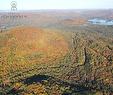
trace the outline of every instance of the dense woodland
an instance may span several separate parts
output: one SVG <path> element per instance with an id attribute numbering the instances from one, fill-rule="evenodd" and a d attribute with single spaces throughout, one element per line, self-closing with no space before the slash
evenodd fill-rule
<path id="1" fill-rule="evenodd" d="M 73 11 L 65 11 L 61 12 L 55 11 L 42 11 L 23 13 L 19 13 L 26 16 L 24 16 L 25 18 L 8 19 L 10 18 L 5 19 L 1 18 L 0 27 L 0 69 L 0 95 L 113 95 L 113 26 L 102 26 L 89 24 L 87 21 L 89 18 L 100 17 L 110 19 L 112 19 L 112 16 L 108 17 L 112 10 L 105 10 L 105 12 L 101 11 L 102 10 L 96 11 L 90 12 L 92 11 L 82 11 L 80 12 L 72 10 Z M 7 13 L 0 13 L 1 16 Z"/>

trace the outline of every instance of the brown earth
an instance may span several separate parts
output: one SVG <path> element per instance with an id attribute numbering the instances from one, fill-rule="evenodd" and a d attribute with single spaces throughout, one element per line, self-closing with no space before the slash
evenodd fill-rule
<path id="1" fill-rule="evenodd" d="M 73 25 L 82 25 L 86 23 L 88 21 L 86 19 L 82 18 L 77 18 L 73 19 L 67 19 L 63 21 L 64 24 Z"/>
<path id="2" fill-rule="evenodd" d="M 60 34 L 56 32 L 52 31 L 48 31 L 41 29 L 30 27 L 19 27 L 17 28 L 11 29 L 9 33 L 10 36 L 11 34 L 11 38 L 9 39 L 8 40 L 4 49 L 5 49 L 5 51 L 11 52 L 11 48 L 16 57 L 25 57 L 29 58 L 30 62 L 32 60 L 40 60 L 44 62 L 48 61 L 49 60 L 55 60 L 61 57 L 65 56 L 68 51 L 68 44 L 64 38 L 63 35 Z"/>

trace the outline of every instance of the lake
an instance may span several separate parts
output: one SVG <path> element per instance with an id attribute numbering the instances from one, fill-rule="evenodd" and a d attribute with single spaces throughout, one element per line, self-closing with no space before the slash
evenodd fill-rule
<path id="1" fill-rule="evenodd" d="M 91 19 L 87 21 L 92 24 L 103 25 L 113 25 L 113 20 L 103 19 L 97 18 L 93 18 L 95 19 Z"/>

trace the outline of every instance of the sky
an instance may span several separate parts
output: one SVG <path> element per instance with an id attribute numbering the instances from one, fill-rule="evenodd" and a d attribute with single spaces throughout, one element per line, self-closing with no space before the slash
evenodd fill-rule
<path id="1" fill-rule="evenodd" d="M 30 10 L 45 9 L 109 9 L 113 8 L 113 0 L 14 0 L 15 1 L 17 2 L 17 9 L 20 10 Z M 11 4 L 10 4 L 13 0 L 0 0 L 0 10 L 10 10 L 11 8 Z"/>

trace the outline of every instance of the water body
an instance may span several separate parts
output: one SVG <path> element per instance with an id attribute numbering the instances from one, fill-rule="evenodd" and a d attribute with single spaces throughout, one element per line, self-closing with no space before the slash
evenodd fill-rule
<path id="1" fill-rule="evenodd" d="M 94 18 L 95 19 L 91 19 L 87 21 L 92 24 L 103 25 L 113 25 L 113 20 L 104 19 Z"/>

